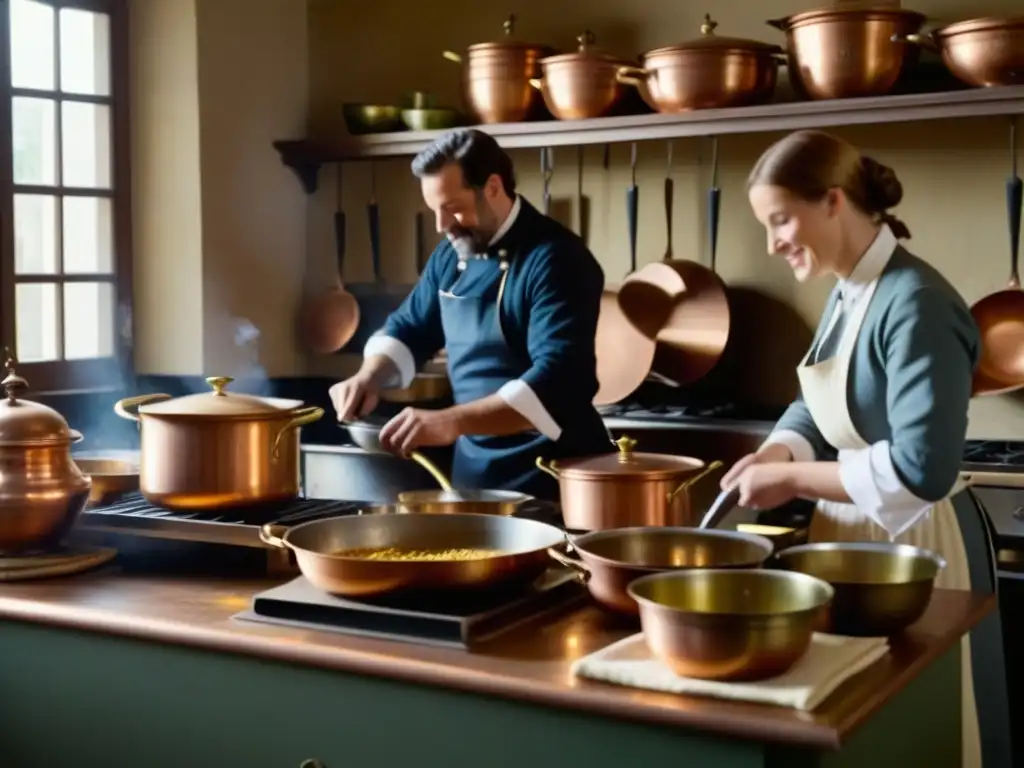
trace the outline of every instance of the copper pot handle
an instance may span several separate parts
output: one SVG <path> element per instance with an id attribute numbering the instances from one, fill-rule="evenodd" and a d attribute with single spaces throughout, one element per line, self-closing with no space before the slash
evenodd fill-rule
<path id="1" fill-rule="evenodd" d="M 539 90 L 543 90 L 543 78 L 528 78 L 529 85 L 535 89 Z"/>
<path id="2" fill-rule="evenodd" d="M 547 555 L 565 567 L 569 568 L 578 582 L 585 585 L 590 579 L 591 573 L 584 563 L 578 559 L 572 558 L 552 547 L 547 549 Z"/>
<path id="3" fill-rule="evenodd" d="M 621 84 L 636 86 L 643 85 L 650 74 L 649 70 L 640 67 L 628 66 L 622 66 L 616 72 L 616 81 Z"/>
<path id="4" fill-rule="evenodd" d="M 288 528 L 282 525 L 268 523 L 263 525 L 259 528 L 258 535 L 261 541 L 266 545 L 273 548 L 282 549 L 289 549 L 290 547 L 283 537 Z"/>
<path id="5" fill-rule="evenodd" d="M 419 465 L 431 475 L 443 491 L 451 492 L 453 488 L 450 482 L 441 470 L 431 461 L 426 456 L 416 451 L 414 451 L 409 454 L 410 459 Z"/>
<path id="6" fill-rule="evenodd" d="M 279 457 L 279 453 L 280 443 L 284 436 L 290 431 L 317 421 L 324 415 L 324 409 L 317 406 L 311 406 L 293 411 L 293 417 L 285 426 L 280 429 L 273 443 L 271 453 L 272 459 L 276 461 Z"/>
<path id="7" fill-rule="evenodd" d="M 890 41 L 896 43 L 900 43 L 920 46 L 930 51 L 939 52 L 939 47 L 933 38 L 930 34 L 920 34 L 912 33 L 910 34 L 895 34 L 891 36 Z"/>
<path id="8" fill-rule="evenodd" d="M 446 50 L 442 52 L 442 57 L 447 60 L 454 63 L 459 64 L 463 64 L 463 57 L 459 54 L 453 51 Z"/>
<path id="9" fill-rule="evenodd" d="M 114 406 L 114 411 L 116 415 L 127 420 L 140 421 L 140 417 L 137 409 L 141 406 L 153 402 L 163 401 L 171 399 L 170 395 L 159 393 L 161 394 L 150 394 L 121 399 Z"/>
<path id="10" fill-rule="evenodd" d="M 720 461 L 716 460 L 705 466 L 705 468 L 696 474 L 683 480 L 674 490 L 669 492 L 667 501 L 671 504 L 679 493 L 683 492 L 715 470 L 719 468 L 724 464 Z"/>
<path id="11" fill-rule="evenodd" d="M 556 469 L 554 460 L 545 464 L 542 457 L 536 457 L 535 464 L 537 468 L 557 480 L 561 480 Z"/>

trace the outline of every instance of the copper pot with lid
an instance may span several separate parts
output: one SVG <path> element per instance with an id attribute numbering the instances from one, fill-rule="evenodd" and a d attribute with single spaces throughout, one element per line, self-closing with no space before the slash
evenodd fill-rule
<path id="1" fill-rule="evenodd" d="M 719 37 L 715 33 L 718 23 L 705 13 L 700 37 L 681 44 L 659 48 L 644 54 L 641 68 L 625 73 L 619 78 L 638 87 L 642 98 L 651 108 L 663 113 L 675 113 L 697 109 L 747 106 L 767 102 L 773 96 L 777 81 L 778 67 L 784 52 L 780 46 L 743 38 Z"/>
<path id="2" fill-rule="evenodd" d="M 561 505 L 565 527 L 574 530 L 595 530 L 647 526 L 694 526 L 699 518 L 692 507 L 688 488 L 723 464 L 715 460 L 708 464 L 697 458 L 650 453 L 635 453 L 636 440 L 623 435 L 615 443 L 619 452 L 556 463 L 537 458 L 536 466 L 559 480 Z"/>
<path id="3" fill-rule="evenodd" d="M 634 69 L 618 58 L 600 51 L 594 47 L 595 39 L 592 31 L 586 30 L 576 38 L 579 47 L 576 52 L 550 56 L 540 60 L 543 76 L 531 80 L 531 85 L 541 91 L 546 105 L 551 113 L 559 120 L 587 119 L 606 115 L 618 105 L 626 90 L 619 76 Z"/>
<path id="4" fill-rule="evenodd" d="M 46 550 L 58 544 L 69 530 L 87 503 L 91 482 L 79 469 L 71 456 L 70 446 L 82 440 L 82 434 L 70 428 L 64 418 L 54 410 L 42 404 L 21 398 L 20 394 L 28 389 L 28 382 L 16 373 L 14 360 L 8 351 L 5 362 L 6 376 L 0 384 L 6 397 L 0 402 L 0 552 L 12 554 Z"/>
<path id="5" fill-rule="evenodd" d="M 552 52 L 549 47 L 513 40 L 516 16 L 511 14 L 503 24 L 504 38 L 500 41 L 481 43 L 470 46 L 464 56 L 452 51 L 444 51 L 443 56 L 450 61 L 463 65 L 463 89 L 468 108 L 479 122 L 487 124 L 522 121 L 530 118 L 542 116 L 543 106 L 541 96 L 530 84 L 530 80 L 540 75 L 540 59 Z"/>
<path id="6" fill-rule="evenodd" d="M 949 71 L 961 81 L 976 87 L 987 87 L 1024 84 L 1024 15 L 1019 16 L 976 18 L 949 24 L 924 35 L 911 34 L 893 38 L 899 42 L 906 42 L 937 50 Z"/>
<path id="7" fill-rule="evenodd" d="M 923 14 L 908 10 L 881 8 L 821 8 L 766 22 L 785 33 L 790 82 L 802 96 L 813 99 L 833 99 L 884 95 L 889 94 L 903 73 L 917 62 L 919 52 L 916 47 L 895 42 L 893 38 L 902 38 L 918 32 L 926 19 Z"/>
<path id="8" fill-rule="evenodd" d="M 213 391 L 174 398 L 160 393 L 121 399 L 113 408 L 120 417 L 139 422 L 141 431 L 140 491 L 150 503 L 172 509 L 213 509 L 271 503 L 292 500 L 299 494 L 299 429 L 322 418 L 323 408 L 303 405 L 300 401 L 259 397 L 225 391 L 231 377 L 206 378 Z"/>

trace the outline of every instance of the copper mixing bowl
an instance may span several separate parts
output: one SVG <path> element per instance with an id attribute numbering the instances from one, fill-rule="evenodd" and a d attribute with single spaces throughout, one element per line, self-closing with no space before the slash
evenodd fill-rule
<path id="1" fill-rule="evenodd" d="M 553 549 L 548 552 L 557 561 L 581 573 L 593 598 L 604 607 L 619 614 L 637 615 L 639 610 L 636 602 L 627 591 L 629 584 L 638 578 L 654 573 L 696 568 L 759 568 L 772 553 L 772 543 L 761 536 L 718 530 L 708 530 L 685 527 L 634 527 L 591 532 L 573 539 L 572 547 L 579 556 L 578 560 Z"/>
<path id="2" fill-rule="evenodd" d="M 887 636 L 901 631 L 921 618 L 932 597 L 935 579 L 946 564 L 944 559 L 930 551 L 908 545 L 870 542 L 829 542 L 803 545 L 789 548 L 775 555 L 777 567 L 809 575 L 828 582 L 836 594 L 819 629 L 836 634 L 858 636 Z"/>
<path id="3" fill-rule="evenodd" d="M 796 572 L 764 570 L 695 569 L 657 573 L 637 579 L 628 588 L 628 593 L 638 602 L 643 633 L 652 653 L 678 675 L 694 678 L 733 681 L 746 681 L 770 678 L 784 673 L 800 660 L 809 648 L 816 623 L 833 595 L 833 587 L 820 579 Z"/>

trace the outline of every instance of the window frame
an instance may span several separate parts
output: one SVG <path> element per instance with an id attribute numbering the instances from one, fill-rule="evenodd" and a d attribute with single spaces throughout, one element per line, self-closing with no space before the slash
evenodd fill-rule
<path id="1" fill-rule="evenodd" d="M 128 0 L 40 0 L 56 9 L 72 8 L 109 14 L 110 20 L 110 95 L 102 100 L 110 103 L 111 155 L 111 189 L 113 262 L 114 316 L 112 329 L 115 355 L 109 358 L 18 363 L 17 372 L 28 380 L 32 392 L 43 393 L 109 389 L 114 390 L 130 385 L 128 379 L 134 375 L 133 336 L 131 162 Z M 9 148 L 6 154 L 0 153 L 0 348 L 8 347 L 15 353 L 16 334 L 14 204 L 12 125 L 12 98 L 19 95 L 36 96 L 50 93 L 31 89 L 15 88 L 11 85 L 10 40 L 10 0 L 0 0 L 0 146 Z M 54 279 L 61 285 L 76 281 L 61 273 Z M 89 96 L 68 93 L 69 98 L 89 102 Z M 56 195 L 65 196 L 64 188 L 59 186 Z"/>

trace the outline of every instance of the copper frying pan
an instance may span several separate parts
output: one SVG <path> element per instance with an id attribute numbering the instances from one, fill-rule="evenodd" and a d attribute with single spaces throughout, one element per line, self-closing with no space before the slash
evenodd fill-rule
<path id="1" fill-rule="evenodd" d="M 318 354 L 330 354 L 339 351 L 351 340 L 359 325 L 360 311 L 355 297 L 345 289 L 342 276 L 346 244 L 346 221 L 342 206 L 342 181 L 341 164 L 337 170 L 337 210 L 334 216 L 334 226 L 337 264 L 337 281 L 335 286 L 314 300 L 304 308 L 301 321 L 302 333 L 310 348 Z"/>
<path id="2" fill-rule="evenodd" d="M 602 295 L 596 337 L 597 374 L 599 389 L 593 400 L 594 405 L 607 405 L 621 401 L 633 393 L 644 381 L 650 372 L 657 346 L 656 336 L 671 309 L 665 297 L 656 286 L 646 285 L 621 301 L 620 291 L 607 284 Z M 630 242 L 631 274 L 637 269 L 636 243 L 637 239 L 638 189 L 636 181 L 637 146 L 633 143 L 631 149 L 631 185 L 627 191 L 627 219 Z"/>
<path id="3" fill-rule="evenodd" d="M 726 286 L 714 269 L 717 246 L 720 190 L 717 186 L 717 139 L 713 145 L 712 180 L 708 204 L 708 230 L 711 254 L 711 269 L 694 261 L 674 258 L 672 246 L 672 219 L 674 184 L 671 174 L 672 151 L 670 142 L 664 191 L 667 237 L 667 249 L 661 262 L 653 262 L 626 280 L 620 291 L 619 300 L 629 305 L 639 305 L 654 285 L 673 298 L 672 308 L 656 336 L 657 346 L 653 366 L 655 371 L 681 386 L 692 384 L 710 373 L 722 357 L 730 335 L 731 315 Z"/>
<path id="4" fill-rule="evenodd" d="M 1007 393 L 1024 387 L 1024 292 L 1021 288 L 1018 270 L 1022 200 L 1022 181 L 1017 174 L 1015 120 L 1011 119 L 1010 139 L 1011 145 L 1011 175 L 1006 183 L 1006 199 L 1010 239 L 1011 271 L 1007 288 L 984 297 L 972 306 L 971 312 L 979 328 L 981 339 L 981 358 L 972 383 L 972 394 L 984 396 Z"/>

